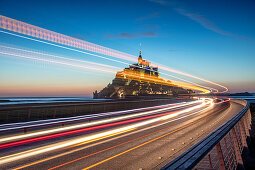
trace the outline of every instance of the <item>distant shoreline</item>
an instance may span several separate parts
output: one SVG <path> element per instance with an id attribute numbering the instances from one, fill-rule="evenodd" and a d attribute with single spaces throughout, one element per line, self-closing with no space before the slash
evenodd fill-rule
<path id="1" fill-rule="evenodd" d="M 254 96 L 253 93 L 243 92 L 241 93 L 233 93 L 229 95 L 231 96 Z"/>

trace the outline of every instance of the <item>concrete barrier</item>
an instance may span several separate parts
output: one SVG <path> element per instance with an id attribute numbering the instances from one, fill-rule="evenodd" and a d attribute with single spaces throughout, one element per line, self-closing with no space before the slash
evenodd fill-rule
<path id="1" fill-rule="evenodd" d="M 135 100 L 127 101 L 123 100 L 117 101 L 92 102 L 82 103 L 63 103 L 45 104 L 41 104 L 17 105 L 10 106 L 8 105 L 0 107 L 0 124 L 8 123 L 23 122 L 48 119 L 61 118 L 76 116 L 85 115 L 89 115 L 97 113 L 101 113 L 108 112 L 124 110 L 139 108 L 153 106 L 178 102 L 187 101 L 187 99 L 148 99 L 144 100 Z"/>

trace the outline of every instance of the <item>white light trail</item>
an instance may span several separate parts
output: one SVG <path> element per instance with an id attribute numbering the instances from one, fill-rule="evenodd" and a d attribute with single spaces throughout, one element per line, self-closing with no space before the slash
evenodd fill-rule
<path id="1" fill-rule="evenodd" d="M 72 117 L 66 118 L 62 118 L 41 120 L 26 122 L 14 123 L 4 124 L 0 125 L 0 131 L 4 131 L 5 129 L 9 130 L 16 129 L 18 128 L 16 126 L 24 128 L 38 126 L 48 125 L 56 123 L 76 121 L 79 120 L 83 120 L 87 118 L 98 118 L 102 116 L 111 116 L 125 113 L 129 113 L 138 111 L 142 111 L 150 109 L 164 108 L 165 107 L 177 105 L 188 103 L 189 102 L 180 102 L 182 103 L 177 103 L 162 105 L 150 107 L 141 108 L 125 110 L 121 111 L 109 112 L 96 114 L 79 116 Z M 32 123 L 36 125 L 32 125 L 29 123 Z"/>
<path id="2" fill-rule="evenodd" d="M 205 108 L 205 109 L 200 110 L 195 112 L 193 112 L 190 114 L 184 115 L 177 118 L 166 121 L 165 121 L 162 123 L 161 123 L 147 127 L 135 130 L 131 132 L 123 134 L 119 136 L 112 138 L 88 145 L 69 151 L 57 155 L 51 156 L 53 157 L 48 157 L 35 162 L 24 165 L 15 169 L 19 170 L 17 169 L 22 169 L 26 167 L 27 167 L 40 163 L 53 159 L 66 155 L 82 150 L 88 148 L 101 144 L 115 140 L 120 139 L 120 138 L 141 132 L 154 128 L 161 126 L 165 124 L 179 120 L 199 113 L 204 112 L 212 108 L 213 104 L 210 104 L 210 106 Z M 203 115 L 199 115 L 197 118 L 201 117 Z"/>
<path id="3" fill-rule="evenodd" d="M 43 43 L 54 46 L 66 49 L 77 52 L 90 55 L 101 58 L 112 61 L 127 65 L 128 65 L 128 63 L 112 59 L 102 56 L 86 52 L 79 50 L 66 47 L 54 44 L 39 40 L 23 36 L 12 33 L 7 32 L 5 31 L 1 31 L 0 29 L 0 32 L 8 34 L 19 37 L 35 41 L 42 43 Z M 161 74 L 175 78 L 180 80 L 183 81 L 190 83 L 196 86 L 198 86 L 209 90 L 212 91 L 212 89 L 218 92 L 218 90 L 208 87 L 203 86 L 193 82 L 180 78 L 179 78 L 175 76 L 164 73 L 161 73 Z M 144 68 L 131 64 L 130 65 L 140 68 L 147 70 L 150 70 L 145 68 Z M 31 57 L 30 59 L 32 59 Z M 121 70 L 120 68 L 119 70 Z"/>
<path id="4" fill-rule="evenodd" d="M 136 123 L 122 127 L 91 135 L 85 137 L 81 137 L 76 139 L 66 141 L 38 148 L 22 152 L 11 155 L 0 157 L 0 164 L 4 164 L 10 162 L 26 158 L 40 154 L 59 149 L 67 147 L 74 145 L 76 145 L 83 142 L 94 141 L 99 140 L 105 137 L 111 136 L 114 134 L 119 134 L 136 129 L 136 128 L 151 124 L 160 121 L 171 118 L 174 116 L 169 117 L 169 115 L 165 115 L 167 116 L 163 116 L 156 118 L 152 119 L 143 121 L 142 122 Z M 184 110 L 178 111 L 173 115 L 176 116 L 183 113 L 192 111 L 193 110 L 198 109 L 198 106 L 193 106 L 193 107 Z M 210 99 L 207 101 L 205 101 L 201 104 L 199 106 L 202 107 L 213 102 L 214 101 Z"/>
<path id="5" fill-rule="evenodd" d="M 51 57 L 57 58 L 61 59 L 66 60 L 77 62 L 81 62 L 87 64 L 97 65 L 99 66 L 108 67 L 112 69 L 115 69 L 117 71 L 121 69 L 120 67 L 117 67 L 109 65 L 99 63 L 83 60 L 75 59 L 59 56 L 54 55 L 50 54 L 44 53 L 28 50 L 22 49 L 11 47 L 0 45 L 0 51 L 4 49 L 4 50 L 8 49 L 13 50 L 12 52 L 20 51 L 26 53 L 30 54 L 29 53 L 37 55 L 44 57 L 46 56 Z"/>
<path id="6" fill-rule="evenodd" d="M 134 62 L 135 60 L 136 62 L 136 57 L 132 55 L 108 48 L 84 41 L 51 31 L 29 24 L 13 19 L 0 15 L 0 28 L 19 33 L 23 34 L 37 38 L 64 45 L 76 48 L 101 54 L 111 56 L 122 59 Z M 159 68 L 163 70 L 186 76 L 206 82 L 217 86 L 226 89 L 221 93 L 229 91 L 228 90 L 228 88 L 219 84 L 199 77 L 186 73 L 161 65 L 158 65 Z M 54 46 L 58 46 L 55 43 Z M 37 42 L 41 42 L 43 41 L 39 41 Z M 214 93 L 218 93 L 220 92 L 216 92 Z M 30 38 L 25 37 L 28 39 Z M 51 43 L 46 43 L 49 44 Z"/>
<path id="7" fill-rule="evenodd" d="M 8 52 L 4 52 L 0 51 L 0 54 L 4 55 L 17 57 L 29 59 L 41 61 L 46 62 L 54 63 L 64 65 L 86 69 L 94 70 L 102 72 L 116 73 L 116 70 L 115 70 L 104 68 L 93 66 L 88 64 L 86 65 L 78 63 L 71 63 L 66 61 L 53 59 L 45 58 L 41 58 L 37 56 L 32 56 L 25 54 L 21 54 Z"/>
<path id="8" fill-rule="evenodd" d="M 28 138 L 51 134 L 58 133 L 62 132 L 69 131 L 82 128 L 89 127 L 102 124 L 114 122 L 132 118 L 143 116 L 150 114 L 151 114 L 177 108 L 203 102 L 200 100 L 197 101 L 189 102 L 189 103 L 172 106 L 167 107 L 165 108 L 149 111 L 138 113 L 133 114 L 124 116 L 120 116 L 92 122 L 75 125 L 65 127 L 49 130 L 45 130 L 37 132 L 35 132 L 27 134 L 17 135 L 10 137 L 2 138 L 0 139 L 0 143 L 12 142 L 15 140 L 27 139 Z"/>

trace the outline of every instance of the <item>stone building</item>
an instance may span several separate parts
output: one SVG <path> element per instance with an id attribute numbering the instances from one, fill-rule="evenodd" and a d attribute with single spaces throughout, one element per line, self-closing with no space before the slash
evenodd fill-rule
<path id="1" fill-rule="evenodd" d="M 124 98 L 128 96 L 130 97 L 141 96 L 166 95 L 169 96 L 176 96 L 179 94 L 189 94 L 193 91 L 184 89 L 180 87 L 177 87 L 168 80 L 161 79 L 158 71 L 158 67 L 153 66 L 149 61 L 143 60 L 140 49 L 140 51 L 137 63 L 131 65 L 123 70 L 116 73 L 116 77 L 113 79 L 111 84 L 109 84 L 103 89 L 99 92 L 95 91 L 93 94 L 94 98 Z"/>

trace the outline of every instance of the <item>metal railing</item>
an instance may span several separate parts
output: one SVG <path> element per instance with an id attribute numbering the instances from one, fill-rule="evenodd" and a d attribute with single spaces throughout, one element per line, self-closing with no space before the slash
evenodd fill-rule
<path id="1" fill-rule="evenodd" d="M 251 116 L 249 108 L 249 103 L 240 99 L 237 103 L 244 105 L 244 108 L 235 116 L 225 124 L 220 127 L 198 143 L 182 154 L 172 161 L 161 168 L 162 170 L 171 169 L 231 169 L 235 169 L 239 168 L 244 169 L 243 162 L 241 155 L 244 148 L 247 147 L 247 142 L 246 140 L 249 135 L 249 131 L 251 127 Z"/>
<path id="2" fill-rule="evenodd" d="M 59 126 L 59 125 L 63 126 L 69 124 L 83 122 L 85 121 L 88 122 L 92 120 L 102 119 L 104 118 L 115 117 L 133 113 L 136 113 L 140 111 L 152 110 L 158 108 L 166 108 L 173 105 L 182 104 L 180 103 L 172 103 L 168 104 L 168 100 L 161 100 L 163 99 L 155 101 L 156 100 L 137 101 L 133 101 L 113 102 L 109 102 L 105 104 L 115 104 L 122 103 L 126 105 L 127 106 L 131 107 L 130 103 L 136 103 L 136 106 L 143 106 L 142 102 L 148 102 L 153 106 L 139 108 L 135 108 L 135 109 L 131 108 L 127 110 L 123 110 L 110 112 L 106 112 L 94 114 L 88 114 L 77 116 L 59 118 L 51 119 L 40 120 L 23 122 L 13 123 L 4 124 L 0 124 L 0 136 L 2 132 L 3 133 L 17 131 L 24 131 L 24 133 L 34 128 Z M 78 104 L 74 104 L 74 106 L 79 106 Z M 95 105 L 98 103 L 93 103 Z M 57 107 L 53 105 L 52 107 Z M 167 103 L 167 104 L 163 104 L 163 103 Z M 92 104 L 89 106 L 90 108 Z M 83 106 L 82 104 L 79 105 Z M 65 105 L 61 106 L 64 107 Z M 45 106 L 48 107 L 50 106 Z"/>
<path id="3" fill-rule="evenodd" d="M 51 119 L 62 118 L 66 118 L 76 116 L 89 115 L 99 113 L 111 112 L 123 110 L 134 109 L 144 107 L 154 106 L 159 105 L 172 103 L 177 102 L 182 102 L 189 101 L 183 99 L 175 100 L 165 98 L 167 99 L 156 99 L 152 100 L 150 99 L 130 101 L 128 100 L 106 101 L 102 102 L 98 101 L 88 102 L 62 103 L 44 103 L 24 105 L 8 105 L 0 107 L 0 124 L 11 123 L 26 122 L 31 121 Z"/>

